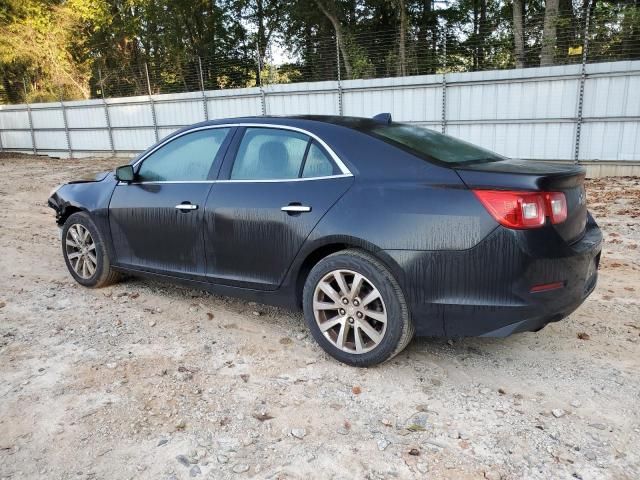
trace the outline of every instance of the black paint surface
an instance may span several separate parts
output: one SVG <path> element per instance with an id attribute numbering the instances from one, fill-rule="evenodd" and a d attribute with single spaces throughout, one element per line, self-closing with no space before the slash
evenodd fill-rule
<path id="1" fill-rule="evenodd" d="M 603 236 L 584 204 L 584 172 L 580 167 L 507 161 L 473 165 L 454 169 L 424 161 L 385 142 L 345 126 L 345 120 L 317 117 L 279 118 L 261 117 L 203 123 L 188 128 L 235 123 L 286 125 L 304 129 L 323 139 L 349 168 L 353 176 L 286 182 L 226 182 L 243 128 L 235 129 L 229 136 L 210 173 L 209 183 L 118 184 L 112 174 L 62 186 L 49 200 L 60 225 L 71 213 L 81 210 L 88 212 L 105 238 L 112 263 L 120 270 L 182 282 L 199 288 L 275 304 L 299 306 L 301 286 L 313 260 L 342 248 L 362 248 L 381 259 L 396 277 L 407 300 L 418 335 L 506 335 L 519 331 L 541 329 L 547 322 L 559 320 L 578 307 L 595 287 L 597 273 L 587 278 L 591 266 L 598 263 Z M 565 192 L 570 214 L 566 222 L 533 230 L 510 230 L 498 225 L 474 196 L 473 187 Z M 564 289 L 531 294 L 532 285 L 562 281 Z M 310 206 L 312 211 L 291 215 L 279 209 L 290 204 Z M 185 213 L 174 206 L 188 201 L 199 208 Z"/>

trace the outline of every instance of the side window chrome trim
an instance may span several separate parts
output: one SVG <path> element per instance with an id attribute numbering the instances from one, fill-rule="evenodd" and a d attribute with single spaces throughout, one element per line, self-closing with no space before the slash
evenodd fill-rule
<path id="1" fill-rule="evenodd" d="M 159 144 L 152 150 L 135 162 L 133 165 L 134 169 L 150 155 L 168 143 L 186 134 L 202 130 L 222 128 L 247 127 L 264 128 L 269 128 L 293 131 L 306 135 L 315 140 L 326 150 L 341 172 L 341 175 L 336 175 L 324 177 L 319 177 L 297 180 L 310 180 L 320 178 L 333 178 L 341 176 L 351 176 L 353 175 L 344 163 L 332 149 L 318 136 L 302 128 L 284 125 L 261 123 L 228 123 L 230 124 L 211 125 L 199 127 L 187 130 L 166 140 Z M 163 182 L 144 182 L 147 183 L 190 183 L 188 182 L 172 182 L 167 181 Z M 289 181 L 289 179 L 271 179 L 265 181 Z M 228 180 L 231 181 L 245 181 L 243 180 Z"/>
<path id="2" fill-rule="evenodd" d="M 118 185 L 131 185 L 154 184 L 204 184 L 227 183 L 280 183 L 291 182 L 314 181 L 341 178 L 349 178 L 354 176 L 350 174 L 341 174 L 316 177 L 299 178 L 279 179 L 226 179 L 218 180 L 196 181 L 154 181 L 132 182 L 118 182 Z"/>

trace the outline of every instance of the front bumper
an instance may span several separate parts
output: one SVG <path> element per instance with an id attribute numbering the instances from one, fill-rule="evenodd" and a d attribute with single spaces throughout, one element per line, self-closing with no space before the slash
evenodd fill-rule
<path id="1" fill-rule="evenodd" d="M 499 227 L 483 241 L 469 250 L 428 252 L 406 251 L 385 251 L 400 268 L 400 280 L 409 304 L 417 335 L 457 337 L 464 336 L 506 336 L 517 332 L 539 330 L 549 323 L 560 320 L 578 308 L 595 288 L 602 244 L 602 233 L 593 218 L 589 216 L 583 237 L 572 245 L 567 244 L 550 225 L 540 229 L 515 231 Z M 531 294 L 532 286 L 562 281 L 563 288 Z"/>

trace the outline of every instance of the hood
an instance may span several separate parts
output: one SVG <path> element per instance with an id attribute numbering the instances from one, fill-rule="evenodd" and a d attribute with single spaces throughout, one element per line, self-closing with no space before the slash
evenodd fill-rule
<path id="1" fill-rule="evenodd" d="M 104 180 L 112 171 L 104 171 L 97 174 L 88 174 L 75 180 L 67 182 L 70 184 L 82 183 L 93 182 L 98 182 Z"/>

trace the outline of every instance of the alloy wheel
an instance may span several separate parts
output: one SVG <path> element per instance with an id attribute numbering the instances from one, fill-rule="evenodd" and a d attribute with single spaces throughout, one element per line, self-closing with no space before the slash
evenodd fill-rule
<path id="1" fill-rule="evenodd" d="M 93 276 L 97 268 L 96 245 L 88 229 L 84 226 L 80 224 L 72 224 L 67 231 L 65 245 L 65 253 L 70 264 L 77 275 L 84 279 L 88 279 Z"/>
<path id="2" fill-rule="evenodd" d="M 362 354 L 373 350 L 384 338 L 387 325 L 387 311 L 382 296 L 379 291 L 371 281 L 361 274 L 350 270 L 339 269 L 329 272 L 319 281 L 315 288 L 313 300 L 313 311 L 316 323 L 325 337 L 336 347 L 345 352 L 353 354 Z"/>

